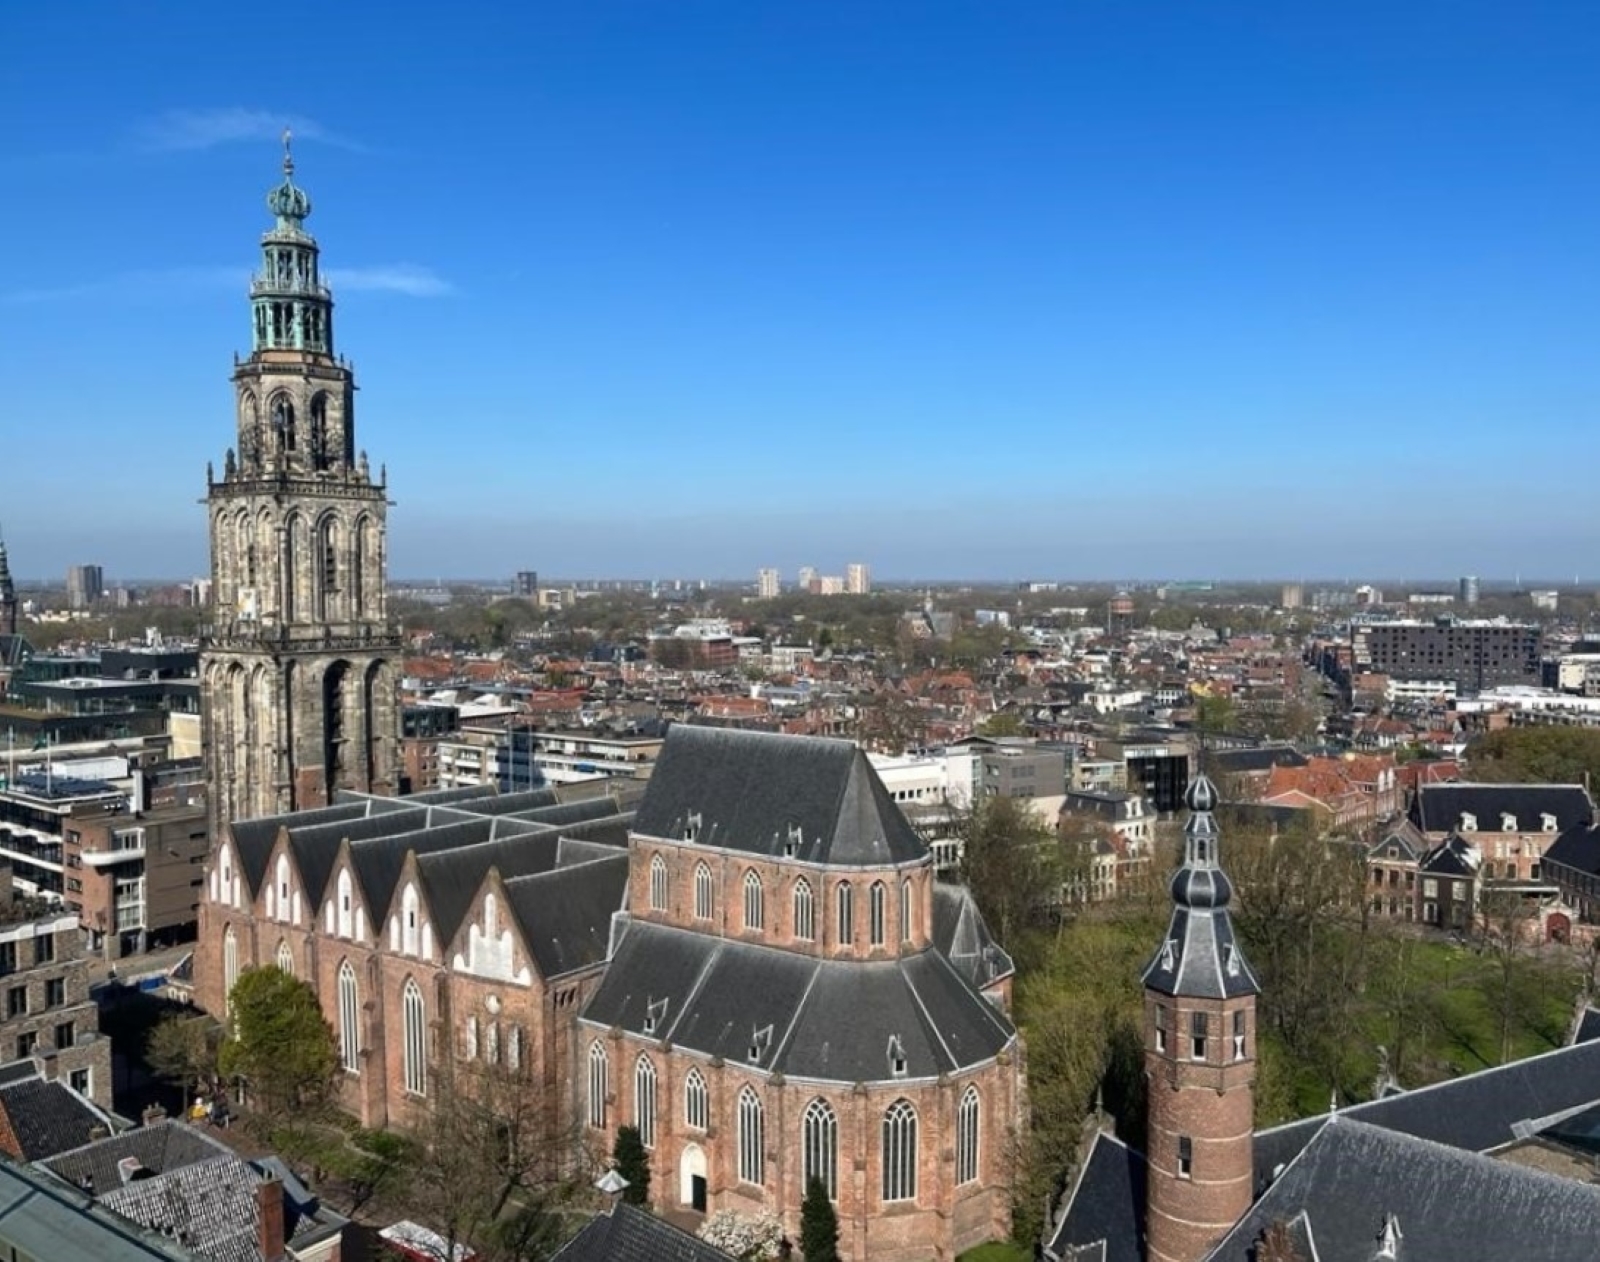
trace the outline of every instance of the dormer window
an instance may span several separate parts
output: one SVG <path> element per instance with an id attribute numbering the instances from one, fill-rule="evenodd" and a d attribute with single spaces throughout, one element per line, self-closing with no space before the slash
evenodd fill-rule
<path id="1" fill-rule="evenodd" d="M 1478 825 L 1476 816 L 1468 812 L 1461 813 L 1460 827 L 1461 831 L 1468 832 L 1477 831 Z"/>
<path id="2" fill-rule="evenodd" d="M 697 840 L 702 824 L 702 816 L 700 812 L 691 812 L 687 817 L 683 829 L 683 841 L 693 843 Z"/>
<path id="3" fill-rule="evenodd" d="M 1168 939 L 1163 943 L 1160 960 L 1160 966 L 1163 971 L 1172 971 L 1176 964 L 1176 940 Z"/>
<path id="4" fill-rule="evenodd" d="M 1240 968 L 1238 952 L 1235 944 L 1231 942 L 1226 945 L 1224 953 L 1224 968 L 1227 975 L 1231 977 L 1237 977 L 1240 972 Z"/>
<path id="5" fill-rule="evenodd" d="M 787 835 L 784 845 L 784 856 L 792 858 L 797 854 L 803 840 L 803 831 L 800 825 L 791 823 L 788 827 Z"/>
<path id="6" fill-rule="evenodd" d="M 890 1036 L 887 1051 L 889 1070 L 891 1078 L 904 1078 L 907 1074 L 908 1065 L 902 1042 L 897 1035 Z"/>
<path id="7" fill-rule="evenodd" d="M 1517 820 L 1515 815 L 1508 813 L 1502 813 L 1502 830 L 1505 832 L 1513 832 L 1517 831 Z"/>
<path id="8" fill-rule="evenodd" d="M 747 1054 L 748 1061 L 753 1064 L 758 1064 L 769 1048 L 773 1034 L 773 1028 L 771 1024 L 753 1031 Z"/>
<path id="9" fill-rule="evenodd" d="M 1548 833 L 1556 832 L 1558 828 L 1558 822 L 1556 816 L 1550 813 L 1541 813 L 1541 830 Z"/>
<path id="10" fill-rule="evenodd" d="M 664 998 L 658 1001 L 647 1001 L 647 1006 L 643 1029 L 645 1034 L 655 1034 L 665 1017 L 668 1006 L 668 999 Z"/>

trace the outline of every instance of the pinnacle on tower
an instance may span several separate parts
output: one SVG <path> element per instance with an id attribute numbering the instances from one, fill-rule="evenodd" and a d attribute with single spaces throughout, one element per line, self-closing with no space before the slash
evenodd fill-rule
<path id="1" fill-rule="evenodd" d="M 17 602 L 14 582 L 9 567 L 9 560 L 3 534 L 0 534 L 0 634 L 15 635 L 17 623 Z"/>

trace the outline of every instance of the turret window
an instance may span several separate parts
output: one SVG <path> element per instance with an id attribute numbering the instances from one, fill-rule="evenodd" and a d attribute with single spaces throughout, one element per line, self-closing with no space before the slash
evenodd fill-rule
<path id="1" fill-rule="evenodd" d="M 1156 1005 L 1154 1012 L 1155 1042 L 1155 1050 L 1159 1053 L 1166 1053 L 1168 1046 L 1168 1039 L 1170 1015 L 1166 1005 Z"/>
<path id="2" fill-rule="evenodd" d="M 1193 1178 L 1193 1145 L 1192 1138 L 1188 1136 L 1178 1136 L 1177 1168 L 1178 1178 L 1187 1180 Z"/>
<path id="3" fill-rule="evenodd" d="M 1202 1061 L 1206 1059 L 1207 1043 L 1209 1028 L 1209 1014 L 1202 1012 L 1192 1012 L 1190 1026 L 1191 1060 Z"/>
<path id="4" fill-rule="evenodd" d="M 1241 1009 L 1235 1011 L 1232 1016 L 1232 1026 L 1233 1060 L 1238 1061 L 1245 1060 L 1246 1050 L 1246 1012 Z"/>

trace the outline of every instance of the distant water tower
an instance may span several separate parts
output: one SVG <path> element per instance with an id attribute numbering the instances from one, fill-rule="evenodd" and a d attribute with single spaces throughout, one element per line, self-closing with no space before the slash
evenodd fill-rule
<path id="1" fill-rule="evenodd" d="M 1460 603 L 1465 606 L 1475 606 L 1479 603 L 1480 591 L 1480 582 L 1478 576 L 1465 576 L 1459 579 L 1458 590 L 1458 598 Z"/>
<path id="2" fill-rule="evenodd" d="M 1106 628 L 1109 635 L 1126 635 L 1132 627 L 1135 604 L 1131 596 L 1125 591 L 1119 591 L 1108 603 Z"/>

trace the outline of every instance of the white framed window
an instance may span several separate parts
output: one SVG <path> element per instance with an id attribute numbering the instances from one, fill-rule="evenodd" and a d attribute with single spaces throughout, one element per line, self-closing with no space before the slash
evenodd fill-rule
<path id="1" fill-rule="evenodd" d="M 707 1129 L 708 1113 L 708 1099 L 706 1083 L 698 1068 L 691 1068 L 685 1080 L 685 1122 L 688 1127 L 703 1131 Z"/>
<path id="2" fill-rule="evenodd" d="M 607 1123 L 607 1096 L 609 1088 L 609 1070 L 607 1053 L 602 1043 L 597 1040 L 591 1044 L 588 1056 L 588 1125 L 597 1129 L 604 1129 Z"/>
<path id="3" fill-rule="evenodd" d="M 882 1199 L 886 1202 L 915 1200 L 917 1184 L 917 1118 L 915 1109 L 908 1100 L 901 1099 L 894 1102 L 884 1113 L 882 1125 Z"/>
<path id="4" fill-rule="evenodd" d="M 634 1089 L 634 1124 L 646 1149 L 653 1149 L 655 1145 L 656 1071 L 648 1056 L 641 1055 L 636 1062 Z"/>
<path id="5" fill-rule="evenodd" d="M 796 880 L 793 891 L 793 934 L 798 939 L 808 941 L 814 940 L 815 934 L 814 911 L 814 903 L 811 884 L 802 876 Z"/>
<path id="6" fill-rule="evenodd" d="M 356 973 L 347 959 L 341 965 L 338 975 L 338 1006 L 340 1022 L 340 1045 L 341 1065 L 346 1072 L 358 1074 L 360 1066 L 360 1011 Z"/>
<path id="7" fill-rule="evenodd" d="M 348 869 L 341 869 L 336 883 L 338 936 L 351 939 L 354 931 L 353 906 L 353 883 Z"/>
<path id="8" fill-rule="evenodd" d="M 847 882 L 841 882 L 836 888 L 836 905 L 837 939 L 842 944 L 850 944 L 853 940 L 853 886 Z"/>
<path id="9" fill-rule="evenodd" d="M 696 867 L 694 877 L 694 901 L 696 918 L 702 920 L 711 920 L 713 915 L 713 887 L 712 876 L 709 866 L 702 861 Z"/>
<path id="10" fill-rule="evenodd" d="M 668 877 L 667 866 L 662 856 L 658 854 L 652 858 L 650 869 L 650 907 L 653 912 L 666 912 L 668 904 Z"/>
<path id="11" fill-rule="evenodd" d="M 835 1110 L 824 1100 L 816 1097 L 807 1105 L 803 1117 L 803 1185 L 807 1190 L 813 1178 L 822 1181 L 830 1200 L 837 1200 L 837 1166 L 838 1122 Z"/>
<path id="12" fill-rule="evenodd" d="M 745 930 L 759 930 L 763 928 L 764 918 L 764 902 L 762 882 L 755 870 L 751 869 L 746 872 L 743 883 L 744 925 Z"/>
<path id="13" fill-rule="evenodd" d="M 871 885 L 869 895 L 869 931 L 870 945 L 876 947 L 884 945 L 886 938 L 886 887 L 880 880 Z"/>
<path id="14" fill-rule="evenodd" d="M 295 966 L 293 952 L 286 940 L 279 943 L 276 955 L 276 965 L 280 971 L 292 977 L 295 973 Z"/>
<path id="15" fill-rule="evenodd" d="M 969 1085 L 960 1100 L 957 1112 L 956 1143 L 956 1183 L 960 1185 L 976 1181 L 979 1169 L 980 1097 L 975 1085 Z"/>
<path id="16" fill-rule="evenodd" d="M 223 965 L 225 990 L 224 1001 L 224 1010 L 225 1014 L 231 1010 L 231 997 L 239 976 L 238 946 L 237 937 L 231 923 L 225 930 L 223 941 Z"/>
<path id="17" fill-rule="evenodd" d="M 1207 1013 L 1197 1011 L 1191 1013 L 1190 1024 L 1190 1042 L 1191 1046 L 1190 1059 L 1197 1061 L 1206 1060 L 1209 1025 L 1209 1017 Z"/>
<path id="18" fill-rule="evenodd" d="M 416 957 L 419 953 L 419 919 L 420 899 L 415 885 L 409 881 L 402 894 L 402 949 L 405 954 Z"/>
<path id="19" fill-rule="evenodd" d="M 427 1026 L 425 1004 L 421 988 L 414 979 L 408 979 L 403 990 L 403 1069 L 404 1089 L 409 1093 L 420 1096 L 426 1095 L 427 1082 L 426 1059 Z"/>
<path id="20" fill-rule="evenodd" d="M 757 1185 L 764 1184 L 764 1115 L 760 1099 L 752 1088 L 747 1085 L 738 1094 L 738 1177 L 741 1182 Z"/>

